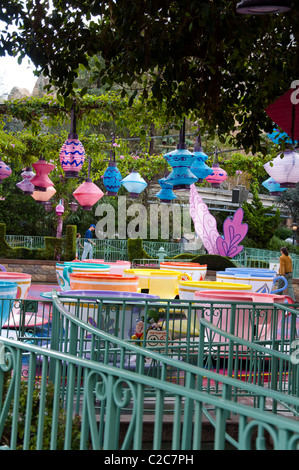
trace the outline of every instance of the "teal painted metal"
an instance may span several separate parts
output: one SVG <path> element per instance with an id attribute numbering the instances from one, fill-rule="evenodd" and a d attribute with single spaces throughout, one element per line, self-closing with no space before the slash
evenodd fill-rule
<path id="1" fill-rule="evenodd" d="M 162 313 L 167 335 L 158 343 L 145 337 L 141 340 L 124 340 L 125 330 L 123 322 L 137 303 L 90 299 L 88 307 L 86 299 L 61 302 L 53 292 L 50 342 L 40 347 L 32 343 L 2 338 L 2 355 L 5 359 L 0 367 L 0 445 L 5 444 L 14 449 L 19 442 L 22 448 L 46 448 L 47 443 L 52 450 L 62 445 L 66 450 L 75 446 L 75 414 L 80 414 L 78 447 L 108 450 L 142 449 L 143 433 L 149 429 L 148 418 L 154 415 L 156 420 L 150 447 L 154 450 L 161 450 L 163 440 L 162 425 L 167 415 L 172 414 L 174 424 L 168 449 L 177 450 L 200 449 L 203 417 L 207 418 L 216 429 L 214 449 L 222 449 L 228 443 L 238 449 L 249 449 L 254 431 L 258 429 L 257 447 L 265 447 L 265 430 L 269 431 L 276 449 L 295 449 L 299 441 L 299 423 L 293 419 L 299 409 L 298 386 L 298 366 L 292 359 L 290 352 L 291 341 L 297 337 L 296 326 L 297 308 L 282 305 L 264 306 L 264 313 L 255 305 L 250 318 L 257 328 L 244 333 L 244 338 L 232 335 L 244 313 L 232 305 L 236 312 L 227 323 L 227 304 L 221 308 L 212 306 L 213 313 L 222 319 L 216 324 L 209 308 L 209 317 L 198 314 L 199 326 L 195 322 L 194 315 L 199 308 L 198 302 L 185 302 L 180 307 L 175 301 L 143 302 L 143 312 L 146 316 L 154 308 Z M 263 330 L 271 332 L 269 337 L 261 338 L 260 318 L 268 318 L 268 307 L 272 309 L 270 326 Z M 23 399 L 20 395 L 23 382 L 28 383 L 28 394 L 25 400 L 27 411 L 21 421 L 19 413 Z M 229 419 L 234 413 L 238 423 L 238 437 L 229 434 Z M 185 331 L 173 335 L 173 322 L 187 320 Z M 246 380 L 237 373 L 241 359 L 248 363 Z M 46 398 L 50 383 L 54 384 L 50 415 Z M 41 391 L 39 406 L 33 410 L 33 390 Z M 11 406 L 13 406 L 13 422 L 9 432 L 4 430 L 9 420 Z M 8 374 L 11 379 L 9 389 L 3 395 L 4 379 Z M 277 380 L 282 372 L 288 375 L 289 386 Z M 34 414 L 38 414 L 34 436 L 30 431 Z M 283 310 L 286 321 L 278 325 L 277 317 Z M 87 312 L 92 320 L 86 323 L 80 319 Z M 102 320 L 101 329 L 94 327 L 93 320 Z M 128 425 L 120 435 L 121 425 L 125 418 Z M 267 370 L 267 381 L 264 380 L 265 363 L 270 364 Z M 17 433 L 23 423 L 24 438 Z M 65 427 L 62 423 L 60 412 L 63 412 Z M 192 334 L 192 326 L 200 328 Z M 215 334 L 223 339 L 215 341 Z M 247 405 L 239 400 L 250 400 Z M 39 312 L 44 303 L 38 303 Z M 24 365 L 23 358 L 30 358 Z M 111 325 L 112 313 L 115 319 Z M 24 382 L 24 368 L 27 376 Z M 48 434 L 47 442 L 44 438 Z"/>
<path id="2" fill-rule="evenodd" d="M 270 268 L 270 263 L 274 263 L 279 264 L 280 251 L 275 251 L 260 249 L 251 248 L 245 247 L 243 251 L 237 256 L 233 258 L 233 262 L 237 263 L 238 266 L 243 267 L 252 267 L 263 268 L 263 267 Z M 293 278 L 299 278 L 299 256 L 293 253 L 289 253 L 292 259 L 293 267 Z"/>
<path id="3" fill-rule="evenodd" d="M 32 249 L 43 249 L 45 246 L 44 237 L 42 236 L 34 236 L 14 235 L 6 235 L 5 238 L 7 242 L 12 248 L 17 247 L 24 247 Z"/>

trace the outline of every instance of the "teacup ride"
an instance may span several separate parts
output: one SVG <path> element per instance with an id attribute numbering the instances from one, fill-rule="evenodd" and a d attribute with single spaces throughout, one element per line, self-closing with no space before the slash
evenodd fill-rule
<path id="1" fill-rule="evenodd" d="M 109 273 L 112 274 L 118 274 L 123 275 L 124 271 L 124 270 L 129 269 L 131 268 L 131 264 L 129 261 L 125 261 L 119 260 L 112 262 L 106 262 L 102 259 L 88 259 L 88 260 L 81 261 L 88 264 L 97 264 L 108 265 L 110 268 Z"/>
<path id="2" fill-rule="evenodd" d="M 160 262 L 160 269 L 165 270 L 171 270 L 178 271 L 184 273 L 186 273 L 190 275 L 193 281 L 202 281 L 205 279 L 207 270 L 207 265 L 200 265 L 199 263 L 185 262 Z"/>
<path id="3" fill-rule="evenodd" d="M 182 300 L 195 300 L 195 293 L 198 291 L 209 291 L 216 292 L 220 290 L 223 291 L 236 291 L 247 292 L 252 290 L 252 286 L 247 284 L 226 283 L 214 281 L 179 281 L 179 298 Z M 194 330 L 198 333 L 199 329 L 199 325 L 196 317 L 194 309 L 191 309 L 191 315 L 190 324 Z M 188 310 L 186 310 L 185 314 L 188 320 Z"/>
<path id="4" fill-rule="evenodd" d="M 16 282 L 8 282 L 1 280 L 0 283 L 0 306 L 1 304 L 0 313 L 0 332 L 4 328 L 12 311 L 14 301 L 16 298 L 18 286 Z M 1 334 L 2 336 L 2 331 Z"/>
<path id="5" fill-rule="evenodd" d="M 126 340 L 131 338 L 136 329 L 137 322 L 145 315 L 146 305 L 151 301 L 159 300 L 158 296 L 135 292 L 128 291 L 106 290 L 94 290 L 85 289 L 81 290 L 73 290 L 61 292 L 57 294 L 60 300 L 71 314 L 79 318 L 83 321 L 97 328 Z"/>
<path id="6" fill-rule="evenodd" d="M 138 291 L 158 296 L 162 299 L 174 299 L 178 296 L 179 290 L 179 282 L 189 281 L 192 280 L 191 276 L 187 273 L 183 273 L 178 271 L 156 269 L 152 270 L 150 269 L 130 269 L 124 271 L 124 276 L 136 275 L 139 280 L 138 287 Z"/>
<path id="7" fill-rule="evenodd" d="M 262 293 L 275 293 L 282 292 L 287 286 L 287 282 L 285 278 L 281 276 L 277 276 L 276 271 L 268 269 L 256 268 L 226 268 L 226 271 L 218 271 L 216 274 L 216 280 L 219 282 L 249 284 L 252 286 L 252 291 Z M 285 282 L 282 288 L 278 289 L 275 286 L 276 282 L 281 279 Z"/>
<path id="8" fill-rule="evenodd" d="M 90 273 L 72 272 L 73 268 L 69 268 L 69 281 L 71 290 L 95 290 L 112 291 L 133 292 L 137 292 L 138 288 L 138 281 L 139 281 L 137 276 L 127 276 L 117 275 L 106 273 L 108 274 Z"/>
<path id="9" fill-rule="evenodd" d="M 62 291 L 71 289 L 69 281 L 69 276 L 71 272 L 78 273 L 91 273 L 89 274 L 109 273 L 111 266 L 97 263 L 92 264 L 90 263 L 85 263 L 78 261 L 73 262 L 57 263 L 56 266 L 56 275 L 59 287 Z"/>
<path id="10" fill-rule="evenodd" d="M 207 291 L 199 291 L 195 292 L 196 305 L 199 308 L 196 311 L 198 328 L 200 318 L 205 318 L 220 328 L 225 329 L 230 329 L 231 311 L 231 302 L 236 303 L 236 310 L 239 316 L 236 320 L 234 335 L 251 340 L 253 333 L 257 336 L 260 341 L 270 339 L 273 334 L 273 328 L 271 328 L 272 316 L 275 307 L 270 305 L 276 303 L 286 303 L 293 304 L 294 302 L 290 296 L 284 295 L 230 290 L 224 291 L 219 290 Z M 212 335 L 213 341 L 218 342 L 223 341 L 227 342 L 228 340 L 213 331 Z M 252 306 L 249 304 L 254 304 L 256 311 L 253 322 L 252 313 Z M 214 316 L 211 311 L 212 307 L 217 312 Z M 282 311 L 278 311 L 278 321 L 282 314 Z M 221 319 L 218 313 L 221 311 Z"/>

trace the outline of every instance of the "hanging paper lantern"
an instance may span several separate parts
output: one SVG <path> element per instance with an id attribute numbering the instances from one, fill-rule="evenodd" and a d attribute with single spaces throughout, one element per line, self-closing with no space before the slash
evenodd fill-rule
<path id="1" fill-rule="evenodd" d="M 46 212 L 51 212 L 52 208 L 52 202 L 48 201 L 44 201 L 46 202 L 42 202 L 42 203 L 44 206 Z"/>
<path id="2" fill-rule="evenodd" d="M 208 176 L 206 177 L 206 181 L 210 183 L 212 187 L 217 188 L 219 188 L 221 183 L 227 179 L 227 175 L 226 171 L 219 167 L 217 150 L 216 148 L 214 159 L 212 166 L 212 173 Z"/>
<path id="3" fill-rule="evenodd" d="M 290 188 L 295 187 L 299 180 L 299 154 L 294 150 L 286 150 L 281 153 L 271 162 L 265 163 L 264 167 L 268 174 L 283 188 Z"/>
<path id="4" fill-rule="evenodd" d="M 279 183 L 278 183 L 271 177 L 265 181 L 261 184 L 270 192 L 271 195 L 276 196 L 280 195 L 281 193 L 282 192 L 286 190 L 286 188 L 281 188 Z"/>
<path id="5" fill-rule="evenodd" d="M 32 197 L 37 201 L 35 202 L 42 203 L 47 202 L 56 192 L 55 188 L 53 186 L 49 186 L 51 187 L 46 188 L 46 191 L 42 191 L 36 190 L 33 192 Z"/>
<path id="6" fill-rule="evenodd" d="M 78 203 L 74 202 L 73 200 L 70 204 L 70 208 L 72 212 L 76 212 L 78 208 Z"/>
<path id="7" fill-rule="evenodd" d="M 110 196 L 115 196 L 119 190 L 121 186 L 122 182 L 122 177 L 120 172 L 116 165 L 116 161 L 110 161 L 108 166 L 104 174 L 103 181 L 104 185 L 107 190 L 107 195 Z"/>
<path id="8" fill-rule="evenodd" d="M 53 164 L 46 162 L 44 158 L 41 158 L 40 160 L 32 165 L 36 171 L 36 175 L 30 180 L 32 184 L 34 184 L 36 190 L 41 191 L 46 191 L 46 187 L 47 188 L 54 185 L 53 183 L 48 176 L 48 174 L 56 167 Z"/>
<path id="9" fill-rule="evenodd" d="M 35 173 L 33 172 L 31 167 L 27 167 L 21 174 L 23 178 L 23 180 L 15 185 L 24 192 L 24 194 L 30 195 L 33 194 L 35 187 L 33 183 L 31 183 L 31 179 L 35 176 Z"/>
<path id="10" fill-rule="evenodd" d="M 178 148 L 175 150 L 165 155 L 164 156 L 165 160 L 170 164 L 173 170 L 168 176 L 165 181 L 172 186 L 173 190 L 177 190 L 190 189 L 190 185 L 196 182 L 198 178 L 190 171 L 190 168 L 194 162 L 195 158 L 194 154 L 184 148 Z"/>
<path id="11" fill-rule="evenodd" d="M 58 205 L 56 206 L 55 210 L 58 217 L 61 217 L 63 215 L 64 211 L 64 207 L 60 200 Z"/>
<path id="12" fill-rule="evenodd" d="M 190 168 L 191 172 L 198 178 L 198 183 L 202 183 L 204 179 L 213 173 L 213 171 L 209 166 L 205 164 L 205 162 L 208 158 L 208 156 L 202 151 L 202 147 L 195 147 L 194 152 L 195 160 L 191 167 Z"/>
<path id="13" fill-rule="evenodd" d="M 3 181 L 3 180 L 10 176 L 12 172 L 11 168 L 5 163 L 1 160 L 0 161 L 0 185 Z"/>
<path id="14" fill-rule="evenodd" d="M 167 203 L 174 199 L 178 198 L 177 197 L 174 192 L 173 193 L 172 186 L 169 184 L 165 183 L 166 178 L 165 178 L 158 180 L 158 181 L 161 187 L 161 189 L 156 195 L 160 200 L 161 202 L 165 202 Z"/>
<path id="15" fill-rule="evenodd" d="M 122 184 L 125 188 L 130 193 L 130 197 L 134 198 L 139 196 L 140 193 L 147 187 L 147 183 L 145 181 L 140 175 L 139 173 L 133 170 L 129 175 L 122 180 Z"/>
<path id="16" fill-rule="evenodd" d="M 104 194 L 99 187 L 94 184 L 89 177 L 85 182 L 80 185 L 74 192 L 73 195 L 78 202 L 84 210 L 91 210 L 93 205 L 99 200 L 101 199 Z"/>
<path id="17" fill-rule="evenodd" d="M 61 148 L 59 156 L 60 156 L 60 162 L 61 166 L 65 173 L 65 178 L 71 178 L 78 177 L 78 173 L 82 168 L 85 158 L 85 150 L 82 144 L 78 139 L 78 134 L 69 134 L 67 139 Z"/>

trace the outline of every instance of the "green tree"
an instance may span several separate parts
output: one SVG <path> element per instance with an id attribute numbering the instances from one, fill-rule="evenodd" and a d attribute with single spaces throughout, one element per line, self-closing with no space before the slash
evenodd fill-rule
<path id="1" fill-rule="evenodd" d="M 92 71 L 91 81 L 100 81 L 101 86 L 121 86 L 125 97 L 130 88 L 132 100 L 140 95 L 154 106 L 163 103 L 167 103 L 166 111 L 170 117 L 193 113 L 193 121 L 200 120 L 203 129 L 212 135 L 217 130 L 220 136 L 229 134 L 235 130 L 233 137 L 239 146 L 255 151 L 260 146 L 262 150 L 261 130 L 272 131 L 273 122 L 265 115 L 264 109 L 288 88 L 293 80 L 298 79 L 299 51 L 299 0 L 294 0 L 291 13 L 283 15 L 262 15 L 250 16 L 236 14 L 236 2 L 224 0 L 197 0 L 190 2 L 179 0 L 130 1 L 126 0 L 116 1 L 71 0 L 66 5 L 60 1 L 7 0 L 0 14 L 0 19 L 9 25 L 19 27 L 2 31 L 0 42 L 0 54 L 18 55 L 22 60 L 27 54 L 39 72 L 48 77 L 69 106 L 81 64 Z M 89 59 L 101 56 L 91 64 Z M 89 87 L 84 87 L 81 92 L 85 93 Z"/>
<path id="2" fill-rule="evenodd" d="M 251 247 L 262 248 L 266 249 L 268 244 L 273 236 L 281 221 L 280 212 L 278 208 L 272 216 L 268 213 L 274 210 L 274 206 L 268 208 L 264 207 L 259 197 L 256 184 L 252 186 L 253 199 L 251 203 L 245 202 L 242 206 L 244 213 L 243 221 L 248 224 L 247 241 L 249 238 Z"/>

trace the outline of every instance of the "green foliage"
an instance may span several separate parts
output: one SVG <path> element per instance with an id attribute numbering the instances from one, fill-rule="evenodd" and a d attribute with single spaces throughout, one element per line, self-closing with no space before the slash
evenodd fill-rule
<path id="1" fill-rule="evenodd" d="M 43 450 L 50 450 L 52 424 L 53 418 L 54 394 L 54 384 L 48 383 L 46 390 L 45 409 L 43 417 L 44 422 L 43 431 Z M 20 394 L 18 420 L 18 428 L 16 450 L 23 450 L 23 442 L 27 409 L 28 386 L 26 381 L 21 381 L 20 386 Z M 40 408 L 40 388 L 37 383 L 33 391 L 32 404 L 32 417 L 30 429 L 30 445 L 29 450 L 36 450 L 38 434 L 37 433 Z M 66 413 L 61 407 L 59 410 L 57 432 L 57 450 L 64 450 L 64 446 L 66 427 Z M 81 419 L 79 415 L 74 415 L 72 423 L 72 435 L 71 439 L 72 445 L 72 450 L 79 450 L 80 446 L 81 423 Z M 12 427 L 12 423 L 13 411 L 12 404 L 8 419 L 7 419 L 2 437 L 2 443 L 9 446 Z M 11 383 L 10 378 L 5 381 L 5 390 L 7 391 Z"/>
<path id="2" fill-rule="evenodd" d="M 63 247 L 64 239 L 60 238 L 52 237 L 45 237 L 45 246 L 44 253 L 45 259 L 49 260 L 53 260 L 62 259 L 62 256 L 61 258 Z"/>
<path id="3" fill-rule="evenodd" d="M 190 260 L 194 258 L 194 254 L 188 253 L 182 253 L 180 254 L 175 256 L 170 259 L 172 260 L 176 260 L 185 259 L 183 260 L 187 259 Z"/>
<path id="4" fill-rule="evenodd" d="M 51 79 L 51 84 L 57 88 L 59 101 L 70 108 L 73 103 L 72 96 L 86 93 L 88 86 L 78 91 L 76 81 L 80 68 L 85 67 L 98 87 L 118 87 L 119 93 L 125 96 L 130 92 L 129 107 L 137 95 L 152 103 L 152 108 L 166 102 L 168 116 L 181 116 L 193 112 L 193 120 L 202 119 L 202 130 L 214 134 L 216 128 L 220 137 L 237 127 L 234 138 L 238 145 L 247 149 L 253 145 L 253 154 L 261 143 L 261 129 L 272 132 L 273 122 L 269 119 L 265 120 L 265 108 L 281 94 L 290 83 L 298 68 L 298 2 L 294 0 L 292 13 L 285 15 L 239 15 L 236 11 L 236 2 L 224 0 L 205 0 L 189 2 L 166 1 L 150 2 L 72 1 L 68 2 L 68 8 L 61 2 L 38 2 L 15 0 L 7 0 L 1 15 L 2 21 L 8 25 L 18 24 L 19 28 L 3 28 L 0 47 L 0 55 L 28 56 L 42 73 Z M 32 115 L 37 111 L 32 107 Z"/>
<path id="5" fill-rule="evenodd" d="M 131 262 L 135 259 L 151 259 L 151 258 L 142 247 L 142 239 L 138 238 L 136 239 L 128 239 L 127 246 L 128 254 L 128 258 Z"/>
<path id="6" fill-rule="evenodd" d="M 77 228 L 74 224 L 73 226 L 69 225 L 66 228 L 66 233 L 64 247 L 64 258 L 66 261 L 70 261 L 74 259 L 75 259 L 76 253 L 76 240 Z"/>
<path id="7" fill-rule="evenodd" d="M 277 209 L 274 215 L 268 215 L 274 208 L 274 206 L 268 208 L 264 207 L 259 197 L 256 186 L 253 186 L 253 199 L 252 204 L 245 202 L 242 206 L 244 213 L 243 222 L 248 224 L 247 240 L 252 239 L 251 246 L 254 248 L 265 248 L 273 236 L 281 221 L 280 211 Z M 246 246 L 246 239 L 242 245 Z"/>
<path id="8" fill-rule="evenodd" d="M 5 258 L 10 257 L 13 251 L 12 249 L 6 241 L 5 237 L 6 235 L 6 224 L 2 223 L 0 223 L 0 257 Z"/>
<path id="9" fill-rule="evenodd" d="M 199 264 L 203 265 L 207 265 L 207 270 L 218 271 L 220 271 L 224 270 L 228 267 L 236 267 L 236 264 L 229 258 L 218 255 L 206 254 L 201 254 L 203 255 L 198 255 L 192 258 L 191 262 L 199 263 Z"/>

